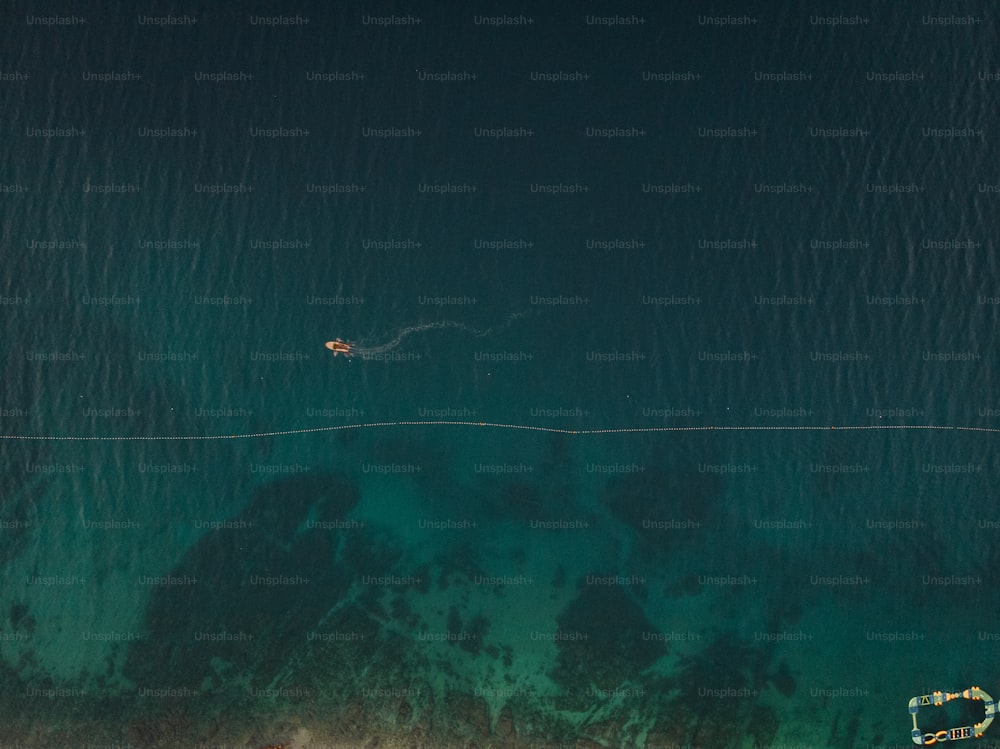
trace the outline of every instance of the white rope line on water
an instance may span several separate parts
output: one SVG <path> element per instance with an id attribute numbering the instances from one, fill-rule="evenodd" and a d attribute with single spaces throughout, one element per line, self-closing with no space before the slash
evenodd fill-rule
<path id="1" fill-rule="evenodd" d="M 847 431 L 871 430 L 908 431 L 931 431 L 1000 432 L 1000 428 L 965 426 L 926 425 L 828 425 L 721 426 L 712 425 L 696 426 L 625 427 L 594 429 L 569 429 L 534 425 L 473 421 L 449 421 L 403 420 L 351 424 L 264 432 L 212 435 L 86 436 L 34 435 L 0 434 L 0 440 L 85 441 L 199 441 L 274 437 L 348 430 L 400 427 L 446 426 L 453 427 L 475 427 L 495 429 L 508 429 L 571 435 L 633 434 L 667 432 L 738 432 Z"/>

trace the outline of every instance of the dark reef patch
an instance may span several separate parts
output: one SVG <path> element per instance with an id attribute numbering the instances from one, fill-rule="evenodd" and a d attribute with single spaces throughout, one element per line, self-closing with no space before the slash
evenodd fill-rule
<path id="1" fill-rule="evenodd" d="M 655 539 L 662 536 L 662 532 L 648 527 L 648 520 L 668 520 L 694 522 L 709 526 L 714 520 L 723 496 L 724 486 L 722 479 L 717 474 L 700 472 L 695 464 L 684 464 L 668 470 L 652 467 L 642 472 L 627 474 L 609 481 L 604 492 L 604 504 L 613 515 L 648 539 Z"/>
<path id="2" fill-rule="evenodd" d="M 304 530 L 304 523 L 312 511 L 325 518 L 341 516 L 359 500 L 358 488 L 339 477 L 317 473 L 278 480 L 258 489 L 245 511 L 238 518 L 246 527 L 213 530 L 198 540 L 169 575 L 173 580 L 155 587 L 145 616 L 148 636 L 130 646 L 124 674 L 140 685 L 167 684 L 197 688 L 213 673 L 211 662 L 214 657 L 266 681 L 315 624 L 349 589 L 354 577 L 345 565 L 337 565 L 338 551 L 335 535 L 325 530 Z"/>
<path id="3" fill-rule="evenodd" d="M 707 686 L 721 690 L 745 690 L 756 686 L 757 676 L 760 672 L 763 653 L 751 647 L 732 634 L 726 634 L 714 640 L 700 652 L 682 658 L 679 663 L 681 668 L 680 675 L 675 678 L 675 686 L 681 690 L 680 699 L 691 704 L 696 711 L 704 704 L 704 696 L 697 691 Z"/>
<path id="4" fill-rule="evenodd" d="M 449 611 L 447 622 L 450 645 L 457 645 L 462 649 L 473 654 L 478 654 L 484 646 L 484 639 L 489 629 L 490 624 L 488 619 L 481 614 L 473 616 L 463 625 L 461 614 L 456 606 L 452 606 Z"/>
<path id="5" fill-rule="evenodd" d="M 635 679 L 667 651 L 662 642 L 642 638 L 643 633 L 654 629 L 637 603 L 619 586 L 583 586 L 578 596 L 570 602 L 557 618 L 558 630 L 562 637 L 556 641 L 558 651 L 557 662 L 551 673 L 552 679 L 565 688 L 571 698 L 587 701 L 586 690 L 592 686 L 605 690 L 615 688 L 627 681 Z"/>
<path id="6" fill-rule="evenodd" d="M 770 677 L 771 684 L 785 697 L 789 697 L 793 695 L 797 687 L 796 681 L 787 663 L 783 661 L 774 673 Z"/>

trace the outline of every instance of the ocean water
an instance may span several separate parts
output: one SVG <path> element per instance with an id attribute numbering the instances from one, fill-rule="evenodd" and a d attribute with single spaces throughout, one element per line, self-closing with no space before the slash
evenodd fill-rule
<path id="1" fill-rule="evenodd" d="M 14 2 L 3 30 L 0 343 L 0 747 L 266 747 L 891 747 L 985 719 L 984 704 L 960 698 L 909 715 L 908 700 L 938 690 L 999 690 L 996 491 L 999 418 L 994 352 L 1000 294 L 994 242 L 998 183 L 991 116 L 998 103 L 993 16 L 985 3 L 840 3 L 818 12 L 791 2 L 568 7 L 343 4 L 40 7 Z M 323 344 L 341 338 L 354 356 L 334 356 Z"/>

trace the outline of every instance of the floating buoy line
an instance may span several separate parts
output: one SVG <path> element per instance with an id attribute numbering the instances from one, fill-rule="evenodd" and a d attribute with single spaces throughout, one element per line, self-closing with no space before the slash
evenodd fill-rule
<path id="1" fill-rule="evenodd" d="M 408 427 L 466 427 L 499 430 L 500 429 L 583 436 L 592 435 L 668 433 L 677 432 L 796 432 L 823 431 L 951 431 L 1000 433 L 1000 428 L 938 425 L 828 425 L 718 426 L 714 425 L 686 426 L 587 428 L 574 429 L 525 424 L 477 421 L 401 420 L 349 424 L 273 431 L 210 435 L 149 435 L 127 436 L 105 435 L 37 435 L 0 434 L 0 440 L 18 441 L 27 440 L 84 442 L 143 441 L 199 441 L 268 438 L 349 430 L 363 430 Z"/>

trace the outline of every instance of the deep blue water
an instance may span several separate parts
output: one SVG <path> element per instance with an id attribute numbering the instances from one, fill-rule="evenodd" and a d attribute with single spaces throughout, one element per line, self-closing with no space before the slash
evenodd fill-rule
<path id="1" fill-rule="evenodd" d="M 739 5 L 555 8 L 337 4 L 56 8 L 17 3 L 3 32 L 2 355 L 0 514 L 0 719 L 13 746 L 353 745 L 378 736 L 385 744 L 539 746 L 587 739 L 601 746 L 886 746 L 911 744 L 908 698 L 938 689 L 997 688 L 995 448 L 999 426 L 994 343 L 1000 297 L 994 242 L 998 194 L 991 115 L 997 105 L 993 18 L 987 5 L 842 3 L 819 14 L 792 2 Z M 982 719 L 961 700 L 918 716 L 925 732 Z M 356 355 L 335 358 L 322 345 L 341 337 Z"/>

